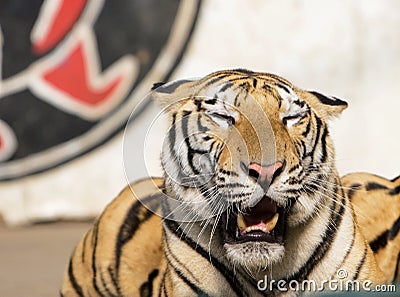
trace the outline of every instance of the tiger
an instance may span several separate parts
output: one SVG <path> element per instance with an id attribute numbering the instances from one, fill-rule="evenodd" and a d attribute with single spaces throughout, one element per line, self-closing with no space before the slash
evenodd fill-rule
<path id="1" fill-rule="evenodd" d="M 169 125 L 162 147 L 161 158 L 164 175 L 140 180 L 126 187 L 106 208 L 75 248 L 67 265 L 60 296 L 297 296 L 306 292 L 299 289 L 291 290 L 289 284 L 294 281 L 299 283 L 311 280 L 327 289 L 327 280 L 369 282 L 373 284 L 389 283 L 400 279 L 399 260 L 400 177 L 391 181 L 368 173 L 356 173 L 340 178 L 335 163 L 335 152 L 328 128 L 328 122 L 347 108 L 347 103 L 339 98 L 301 89 L 278 75 L 241 69 L 214 72 L 200 79 L 184 79 L 166 83 L 155 84 L 151 97 L 168 113 Z"/>

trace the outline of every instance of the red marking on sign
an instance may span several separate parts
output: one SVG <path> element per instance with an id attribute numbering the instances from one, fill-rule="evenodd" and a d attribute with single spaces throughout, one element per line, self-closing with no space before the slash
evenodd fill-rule
<path id="1" fill-rule="evenodd" d="M 51 18 L 49 24 L 50 28 L 47 32 L 46 36 L 43 37 L 33 43 L 33 50 L 37 55 L 43 54 L 57 45 L 60 41 L 71 29 L 81 14 L 86 5 L 87 0 L 62 0 L 62 2 L 55 13 Z"/>
<path id="2" fill-rule="evenodd" d="M 105 83 L 100 86 L 93 86 L 92 81 L 93 77 L 89 77 L 87 57 L 83 47 L 82 43 L 78 43 L 77 47 L 70 52 L 70 53 L 61 64 L 55 65 L 55 67 L 48 70 L 43 76 L 44 80 L 45 80 L 54 87 L 69 95 L 74 100 L 89 106 L 95 106 L 108 100 L 118 88 L 123 79 L 123 76 L 117 76 L 114 80 Z M 96 75 L 101 76 L 101 74 L 97 74 Z"/>

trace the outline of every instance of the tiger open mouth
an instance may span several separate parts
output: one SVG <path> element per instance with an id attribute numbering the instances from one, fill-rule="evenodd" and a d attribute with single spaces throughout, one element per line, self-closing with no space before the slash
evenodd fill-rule
<path id="1" fill-rule="evenodd" d="M 222 221 L 224 232 L 224 237 L 225 243 L 235 244 L 236 243 L 242 243 L 251 241 L 256 242 L 260 242 L 277 243 L 282 244 L 284 240 L 286 220 L 286 216 L 290 206 L 286 207 L 279 207 L 275 201 L 264 195 L 262 199 L 253 207 L 245 209 L 242 213 L 232 213 L 228 216 L 227 214 L 222 217 Z"/>

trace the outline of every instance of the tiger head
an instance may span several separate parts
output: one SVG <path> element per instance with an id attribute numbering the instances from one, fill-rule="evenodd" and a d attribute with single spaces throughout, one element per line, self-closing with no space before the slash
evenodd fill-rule
<path id="1" fill-rule="evenodd" d="M 166 182 L 166 190 L 184 205 L 182 218 L 202 221 L 204 225 L 218 226 L 226 256 L 231 263 L 249 268 L 264 268 L 279 261 L 285 254 L 285 239 L 290 229 L 307 222 L 324 206 L 326 195 L 315 195 L 323 188 L 333 184 L 330 180 L 330 176 L 336 176 L 333 145 L 328 133 L 326 121 L 342 112 L 348 106 L 344 101 L 315 92 L 301 90 L 286 80 L 273 74 L 258 73 L 240 69 L 216 72 L 197 80 L 182 80 L 164 84 L 155 89 L 154 96 L 170 114 L 170 126 L 164 141 L 162 159 Z"/>

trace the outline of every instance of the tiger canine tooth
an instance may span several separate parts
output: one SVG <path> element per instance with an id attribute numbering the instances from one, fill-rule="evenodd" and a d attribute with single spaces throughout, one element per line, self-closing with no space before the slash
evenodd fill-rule
<path id="1" fill-rule="evenodd" d="M 237 225 L 241 233 L 242 232 L 245 230 L 246 230 L 247 226 L 246 225 L 242 214 L 238 214 L 237 217 Z"/>
<path id="2" fill-rule="evenodd" d="M 266 223 L 266 227 L 268 230 L 269 231 L 273 230 L 275 227 L 279 218 L 279 213 L 276 213 L 272 218 L 271 220 Z"/>

